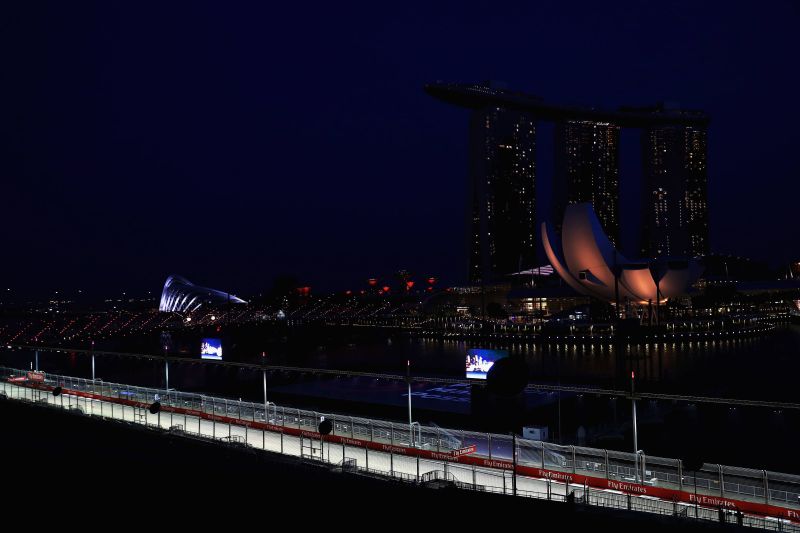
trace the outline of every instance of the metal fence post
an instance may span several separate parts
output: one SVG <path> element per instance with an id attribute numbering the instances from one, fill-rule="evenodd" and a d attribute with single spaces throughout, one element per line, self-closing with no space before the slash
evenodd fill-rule
<path id="1" fill-rule="evenodd" d="M 541 468 L 545 470 L 545 445 L 544 441 L 540 441 L 541 447 Z"/>
<path id="2" fill-rule="evenodd" d="M 575 474 L 576 472 L 576 457 L 575 446 L 571 444 L 572 460 L 572 473 Z"/>
<path id="3" fill-rule="evenodd" d="M 609 466 L 609 457 L 608 450 L 604 448 L 605 465 L 605 469 L 606 479 L 610 479 Z"/>
<path id="4" fill-rule="evenodd" d="M 719 478 L 720 490 L 720 496 L 724 496 L 724 481 L 723 474 L 722 465 L 718 465 Z"/>
<path id="5" fill-rule="evenodd" d="M 641 471 L 642 469 L 641 476 L 643 485 L 646 479 L 646 455 L 643 451 L 641 454 Z"/>
<path id="6" fill-rule="evenodd" d="M 770 501 L 770 494 L 769 489 L 768 474 L 766 470 L 763 470 L 763 481 L 765 497 L 765 502 L 768 504 Z"/>
<path id="7" fill-rule="evenodd" d="M 682 460 L 678 458 L 677 462 L 678 476 L 679 490 L 683 491 L 683 469 Z"/>
<path id="8" fill-rule="evenodd" d="M 489 460 L 493 459 L 492 458 L 492 441 L 491 434 L 487 433 L 488 456 Z"/>

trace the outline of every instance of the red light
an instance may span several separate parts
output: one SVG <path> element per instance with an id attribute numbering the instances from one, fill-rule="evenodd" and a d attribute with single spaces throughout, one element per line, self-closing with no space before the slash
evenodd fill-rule
<path id="1" fill-rule="evenodd" d="M 390 291 L 390 287 L 388 286 L 384 286 L 382 289 L 382 291 L 388 293 Z"/>
<path id="2" fill-rule="evenodd" d="M 368 280 L 368 284 L 371 286 L 376 286 L 377 284 L 377 279 L 375 278 L 371 278 Z"/>
<path id="3" fill-rule="evenodd" d="M 311 286 L 306 286 L 302 287 L 298 287 L 296 290 L 300 295 L 305 297 L 309 295 L 311 290 Z"/>
<path id="4" fill-rule="evenodd" d="M 406 281 L 406 286 L 407 290 L 409 290 L 414 286 L 415 282 L 410 280 L 408 281 Z"/>
<path id="5" fill-rule="evenodd" d="M 436 283 L 437 279 L 434 277 L 429 277 L 427 280 L 428 284 L 432 285 Z"/>
<path id="6" fill-rule="evenodd" d="M 631 371 L 631 379 L 635 379 L 635 375 L 634 371 Z"/>

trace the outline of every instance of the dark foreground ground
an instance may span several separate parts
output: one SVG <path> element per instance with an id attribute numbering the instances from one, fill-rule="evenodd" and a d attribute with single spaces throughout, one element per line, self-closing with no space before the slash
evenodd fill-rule
<path id="1" fill-rule="evenodd" d="M 289 530 L 332 527 L 356 530 L 414 529 L 468 526 L 484 530 L 552 527 L 554 531 L 684 531 L 737 530 L 736 526 L 694 522 L 668 517 L 599 509 L 445 488 L 435 489 L 333 471 L 325 467 L 288 458 L 100 420 L 48 408 L 0 399 L 0 466 L 0 503 L 5 519 L 20 519 L 29 524 L 58 528 L 68 525 L 92 530 L 127 529 L 132 525 L 162 530 L 166 525 L 184 527 L 201 525 L 237 529 L 254 526 Z"/>

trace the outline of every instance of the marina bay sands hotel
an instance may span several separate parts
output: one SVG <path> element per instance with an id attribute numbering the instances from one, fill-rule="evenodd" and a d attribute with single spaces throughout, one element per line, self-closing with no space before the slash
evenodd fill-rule
<path id="1" fill-rule="evenodd" d="M 606 234 L 618 246 L 620 235 L 619 201 L 620 197 L 619 162 L 620 128 L 631 128 L 641 130 L 642 221 L 638 254 L 644 257 L 704 256 L 709 252 L 706 161 L 708 116 L 703 112 L 672 108 L 663 104 L 647 108 L 622 108 L 612 111 L 557 105 L 545 102 L 541 98 L 509 90 L 495 83 L 480 84 L 428 84 L 424 89 L 430 96 L 470 110 L 469 157 L 471 191 L 469 279 L 473 283 L 497 280 L 508 274 L 535 267 L 539 232 L 536 224 L 536 122 L 546 121 L 555 123 L 553 199 L 553 221 L 559 226 L 566 204 L 591 201 Z"/>

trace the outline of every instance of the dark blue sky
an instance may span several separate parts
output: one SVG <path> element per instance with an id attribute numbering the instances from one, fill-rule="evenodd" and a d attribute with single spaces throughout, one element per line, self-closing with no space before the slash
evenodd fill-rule
<path id="1" fill-rule="evenodd" d="M 347 3 L 141 2 L 19 2 L 0 16 L 3 49 L 0 157 L 2 162 L 4 247 L 0 270 L 5 284 L 26 292 L 82 288 L 105 294 L 158 288 L 172 271 L 204 284 L 246 292 L 269 286 L 276 273 L 291 272 L 320 289 L 353 288 L 371 275 L 389 274 L 402 266 L 422 276 L 434 274 L 451 283 L 463 282 L 466 272 L 465 234 L 467 113 L 426 97 L 421 88 L 425 82 L 499 80 L 552 101 L 613 107 L 669 100 L 708 111 L 713 120 L 709 136 L 709 176 L 712 249 L 770 260 L 775 265 L 800 256 L 796 205 L 800 194 L 797 9 L 790 1 L 730 4 L 690 2 L 522 2 L 518 4 Z M 549 191 L 552 142 L 542 138 L 539 151 L 541 188 Z M 632 197 L 638 166 L 623 161 L 624 200 Z"/>

